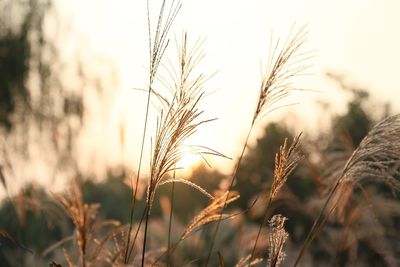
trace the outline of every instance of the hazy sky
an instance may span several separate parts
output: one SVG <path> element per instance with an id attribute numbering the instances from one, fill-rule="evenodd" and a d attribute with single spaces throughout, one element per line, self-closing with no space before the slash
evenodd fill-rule
<path id="1" fill-rule="evenodd" d="M 195 136 L 193 143 L 209 146 L 234 158 L 241 147 L 252 117 L 261 78 L 260 67 L 267 62 L 268 47 L 272 31 L 275 37 L 286 38 L 293 24 L 307 26 L 309 33 L 305 50 L 317 50 L 316 56 L 309 61 L 313 66 L 310 75 L 298 82 L 302 87 L 322 91 L 318 93 L 305 93 L 295 96 L 296 106 L 277 111 L 272 117 L 265 118 L 264 123 L 278 117 L 288 122 L 297 130 L 311 131 L 322 125 L 320 111 L 315 103 L 320 101 L 332 104 L 333 110 L 339 112 L 343 110 L 346 98 L 325 75 L 327 71 L 343 74 L 353 83 L 370 89 L 376 103 L 390 101 L 395 111 L 399 112 L 400 94 L 400 51 L 400 1 L 394 0 L 323 1 L 319 0 L 284 0 L 277 1 L 257 0 L 182 0 L 183 6 L 169 36 L 180 36 L 183 31 L 188 31 L 189 37 L 195 40 L 200 37 L 205 38 L 204 49 L 207 57 L 201 67 L 206 73 L 219 72 L 208 84 L 207 90 L 219 90 L 205 99 L 207 116 L 220 118 Z M 94 53 L 108 59 L 115 65 L 119 78 L 119 83 L 109 98 L 106 107 L 96 107 L 102 112 L 96 113 L 95 107 L 93 122 L 86 130 L 85 145 L 93 148 L 87 154 L 96 153 L 96 164 L 114 163 L 122 158 L 119 148 L 119 131 L 121 123 L 125 123 L 126 149 L 124 159 L 131 164 L 137 161 L 139 149 L 138 143 L 142 130 L 146 95 L 131 88 L 145 88 L 147 80 L 146 69 L 148 60 L 146 0 L 118 0 L 75 0 L 71 1 L 60 1 L 64 15 L 70 20 L 78 42 Z M 152 1 L 151 17 L 157 17 L 159 1 Z M 175 50 L 172 44 L 167 53 L 168 58 L 175 59 Z M 230 166 L 225 163 L 225 170 Z"/>

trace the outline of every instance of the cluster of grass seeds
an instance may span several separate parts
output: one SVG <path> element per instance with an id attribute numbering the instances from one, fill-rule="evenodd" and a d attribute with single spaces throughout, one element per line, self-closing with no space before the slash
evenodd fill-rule
<path id="1" fill-rule="evenodd" d="M 279 152 L 277 154 L 276 152 L 274 175 L 266 207 L 263 221 L 259 228 L 250 257 L 250 263 L 254 255 L 260 235 L 264 225 L 268 222 L 268 212 L 271 204 L 287 180 L 289 176 L 303 158 L 300 151 L 300 140 L 301 134 L 295 137 L 289 149 L 287 149 L 287 139 L 285 139 L 284 144 L 280 148 Z M 271 219 L 275 222 L 272 224 L 277 225 L 278 219 L 283 218 L 279 224 L 279 228 L 283 228 L 283 224 L 286 218 L 278 215 L 273 215 L 275 216 Z M 278 265 L 281 260 L 278 261 L 274 264 Z M 275 250 L 270 245 L 270 250 Z M 276 252 L 270 252 L 270 254 L 274 254 Z M 270 235 L 271 238 L 271 232 Z"/>
<path id="2" fill-rule="evenodd" d="M 83 198 L 82 193 L 78 184 L 76 180 L 73 180 L 72 186 L 68 195 L 66 196 L 62 196 L 60 195 L 56 197 L 70 216 L 76 228 L 75 235 L 76 233 L 76 240 L 80 253 L 80 261 L 82 266 L 86 266 L 87 256 L 87 246 L 92 237 L 93 229 L 98 207 L 98 205 L 89 205 L 83 203 Z M 70 266 L 73 264 L 71 258 L 66 251 L 64 251 L 65 257 Z"/>
<path id="3" fill-rule="evenodd" d="M 202 210 L 188 225 L 182 237 L 184 239 L 189 236 L 189 234 L 198 229 L 204 225 L 218 220 L 221 215 L 221 210 L 225 205 L 230 203 L 236 200 L 240 197 L 238 194 L 231 194 L 226 202 L 225 200 L 229 192 L 227 191 L 217 198 L 214 199 L 211 204 Z M 232 215 L 226 214 L 222 214 L 222 218 L 228 218 Z"/>
<path id="4" fill-rule="evenodd" d="M 52 245 L 42 253 L 42 257 L 65 243 L 72 240 L 76 242 L 79 252 L 79 260 L 75 263 L 73 258 L 67 250 L 63 250 L 65 259 L 69 267 L 80 266 L 86 266 L 113 265 L 121 256 L 123 249 L 119 241 L 123 235 L 123 231 L 118 221 L 109 220 L 105 221 L 100 221 L 97 215 L 99 204 L 88 204 L 84 203 L 81 188 L 77 180 L 73 179 L 68 192 L 64 195 L 59 194 L 54 196 L 65 210 L 70 217 L 75 226 L 75 236 L 68 237 Z"/>

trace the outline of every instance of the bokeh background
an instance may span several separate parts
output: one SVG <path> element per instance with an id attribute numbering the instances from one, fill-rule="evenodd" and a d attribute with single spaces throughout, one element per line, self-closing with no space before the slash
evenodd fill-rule
<path id="1" fill-rule="evenodd" d="M 81 181 L 85 202 L 100 203 L 100 217 L 129 222 L 129 181 L 137 168 L 144 120 L 148 71 L 148 35 L 146 1 L 72 0 L 3 0 L 0 4 L 0 194 L 1 201 L 0 226 L 35 253 L 18 248 L 6 238 L 0 241 L 0 266 L 24 266 L 35 261 L 42 264 L 54 258 L 64 261 L 59 251 L 44 253 L 49 246 L 71 233 L 72 227 L 67 217 L 53 201 L 50 193 L 64 192 L 73 177 Z M 250 126 L 264 67 L 267 63 L 271 40 L 284 42 L 293 30 L 306 24 L 308 40 L 303 49 L 311 56 L 305 63 L 311 65 L 306 74 L 296 81 L 299 90 L 284 101 L 289 107 L 277 110 L 258 123 L 250 139 L 249 148 L 239 173 L 237 186 L 242 196 L 235 209 L 243 210 L 270 185 L 275 155 L 284 139 L 303 131 L 306 159 L 288 183 L 288 187 L 274 206 L 275 210 L 287 214 L 291 245 L 287 253 L 290 257 L 298 247 L 311 223 L 329 179 L 324 176 L 325 166 L 331 164 L 330 153 L 341 151 L 347 156 L 377 120 L 400 111 L 400 59 L 399 2 L 394 0 L 322 1 L 313 0 L 257 1 L 238 1 L 185 0 L 170 33 L 170 42 L 164 58 L 174 60 L 176 52 L 175 42 L 187 31 L 192 43 L 201 38 L 206 56 L 198 67 L 200 71 L 213 76 L 206 85 L 208 95 L 204 102 L 207 117 L 219 119 L 204 127 L 191 138 L 191 142 L 213 148 L 233 159 L 209 158 L 211 169 L 201 163 L 201 159 L 186 154 L 181 163 L 185 170 L 179 171 L 178 175 L 192 180 L 212 192 L 224 188 L 224 180 L 231 172 Z M 367 190 L 387 212 L 375 215 L 387 231 L 378 245 L 374 243 L 375 233 L 365 233 L 372 222 L 360 215 L 358 223 L 350 224 L 339 214 L 311 252 L 308 261 L 324 265 L 326 260 L 341 266 L 396 266 L 399 262 L 399 202 L 386 198 L 390 192 L 387 188 L 372 187 Z M 241 243 L 252 236 L 236 234 L 247 229 L 251 234 L 262 215 L 263 204 L 227 226 L 223 238 L 235 240 L 237 247 L 224 249 L 231 267 L 237 259 Z M 184 186 L 178 185 L 176 199 L 186 199 L 176 204 L 177 231 L 201 208 L 207 205 L 207 200 Z M 166 196 L 170 189 L 165 185 L 153 213 L 155 228 L 162 229 L 163 207 L 168 206 Z M 337 238 L 342 225 L 359 228 L 350 241 Z M 193 257 L 189 243 L 177 257 L 179 263 Z M 156 19 L 160 1 L 150 1 L 150 17 Z M 154 230 L 154 244 L 165 242 L 162 231 Z M 150 151 L 150 141 L 154 127 L 149 128 L 144 151 Z M 143 177 L 148 173 L 148 153 L 144 152 Z M 353 204 L 361 209 L 368 209 L 359 195 Z M 157 111 L 153 102 L 150 118 L 154 119 Z M 200 237 L 195 246 L 202 246 Z"/>

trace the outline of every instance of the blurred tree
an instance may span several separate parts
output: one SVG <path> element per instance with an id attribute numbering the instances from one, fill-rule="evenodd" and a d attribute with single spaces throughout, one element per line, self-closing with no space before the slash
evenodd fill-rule
<path id="1" fill-rule="evenodd" d="M 118 171 L 108 170 L 107 180 L 97 183 L 92 180 L 94 179 L 85 179 L 82 190 L 83 190 L 84 198 L 85 203 L 100 203 L 99 212 L 103 218 L 117 220 L 123 223 L 129 223 L 129 213 L 127 212 L 130 208 L 130 188 L 125 184 L 125 180 L 127 177 L 124 169 L 119 169 Z M 143 201 L 137 204 L 140 208 L 144 207 Z M 135 216 L 140 218 L 138 214 Z"/>
<path id="2" fill-rule="evenodd" d="M 60 64 L 58 54 L 58 49 L 53 43 L 50 36 L 46 32 L 46 24 L 50 23 L 46 18 L 52 7 L 51 2 L 47 0 L 13 1 L 2 1 L 0 23 L 0 85 L 2 89 L 0 93 L 0 120 L 1 126 L 10 132 L 14 125 L 22 121 L 26 122 L 32 115 L 41 125 L 41 129 L 47 126 L 40 123 L 45 122 L 56 124 L 62 116 L 75 115 L 81 117 L 83 112 L 82 101 L 78 95 L 66 95 L 60 76 Z"/>
<path id="3" fill-rule="evenodd" d="M 13 180 L 14 192 L 28 179 L 37 179 L 52 183 L 58 177 L 76 175 L 79 171 L 77 166 L 78 154 L 76 143 L 86 118 L 86 98 L 87 90 L 93 90 L 95 94 L 102 94 L 105 86 L 110 87 L 115 84 L 115 74 L 112 70 L 112 64 L 96 64 L 108 66 L 102 76 L 92 72 L 99 70 L 81 59 L 80 52 L 75 43 L 70 45 L 68 38 L 68 25 L 58 13 L 57 2 L 48 0 L 3 0 L 0 4 L 0 132 L 2 137 L 0 141 L 0 165 L 5 182 Z M 97 62 L 98 58 L 91 58 L 91 62 Z M 71 57 L 69 50 L 76 51 Z"/>
<path id="4" fill-rule="evenodd" d="M 79 173 L 77 165 L 76 142 L 82 126 L 85 113 L 84 105 L 83 90 L 89 87 L 99 91 L 105 86 L 97 76 L 87 79 L 86 67 L 80 61 L 79 54 L 66 60 L 63 45 L 67 42 L 65 30 L 57 12 L 56 1 L 46 0 L 1 0 L 0 5 L 0 171 L 1 186 L 9 192 L 8 186 L 12 185 L 14 195 L 29 180 L 39 181 L 48 185 L 45 189 L 50 189 L 57 177 L 70 177 Z M 45 192 L 29 186 L 21 190 L 18 196 L 3 200 L 0 212 L 0 225 L 21 243 L 38 252 L 62 238 L 66 232 L 62 225 L 68 221 L 64 216 L 57 222 L 48 219 L 57 208 L 45 204 L 51 202 Z M 31 266 L 25 260 L 31 255 L 15 248 L 12 244 L 4 244 L 8 240 L 1 239 L 0 266 Z M 10 256 L 16 261 L 8 264 Z M 0 194 L 0 198 L 5 196 Z"/>
<path id="5" fill-rule="evenodd" d="M 4 0 L 0 6 L 0 105 L 0 130 L 5 140 L 1 145 L 7 147 L 1 149 L 11 151 L 13 155 L 3 153 L 0 164 L 4 165 L 5 157 L 13 157 L 12 161 L 30 160 L 37 157 L 38 149 L 54 159 L 58 159 L 52 172 L 62 166 L 74 164 L 71 156 L 72 144 L 78 133 L 83 113 L 83 106 L 82 95 L 78 92 L 66 92 L 61 73 L 63 69 L 61 60 L 58 56 L 59 52 L 46 28 L 55 21 L 49 21 L 48 15 L 52 9 L 52 2 L 47 0 Z"/>

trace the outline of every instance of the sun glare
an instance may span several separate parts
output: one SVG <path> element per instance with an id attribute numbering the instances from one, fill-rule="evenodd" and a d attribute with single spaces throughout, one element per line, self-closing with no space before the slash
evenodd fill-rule
<path id="1" fill-rule="evenodd" d="M 183 151 L 182 154 L 183 155 L 180 161 L 178 162 L 177 167 L 182 169 L 182 172 L 186 173 L 190 173 L 193 169 L 201 163 L 202 159 L 200 156 L 189 151 Z"/>

